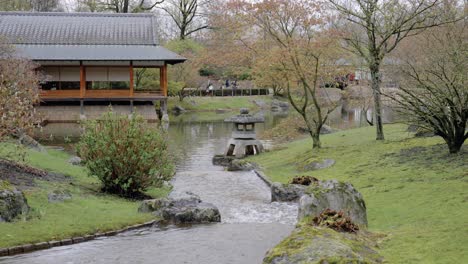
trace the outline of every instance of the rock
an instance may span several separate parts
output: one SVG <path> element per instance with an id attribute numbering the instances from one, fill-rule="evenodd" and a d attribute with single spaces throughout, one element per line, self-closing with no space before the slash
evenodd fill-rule
<path id="1" fill-rule="evenodd" d="M 18 139 L 19 143 L 31 149 L 35 150 L 39 152 L 46 152 L 46 149 L 39 143 L 34 139 L 28 135 L 24 133 L 21 133 L 18 137 Z"/>
<path id="2" fill-rule="evenodd" d="M 331 128 L 331 127 L 327 125 L 324 125 L 321 127 L 320 134 L 330 134 L 334 132 L 335 132 L 335 130 Z"/>
<path id="3" fill-rule="evenodd" d="M 53 192 L 48 194 L 48 202 L 50 203 L 63 202 L 63 201 L 72 199 L 72 196 L 70 192 L 66 190 L 54 190 Z"/>
<path id="4" fill-rule="evenodd" d="M 187 192 L 182 194 L 173 194 L 168 198 L 148 200 L 143 201 L 138 210 L 140 212 L 152 212 L 166 221 L 176 224 L 193 223 L 191 224 L 200 223 L 221 222 L 221 217 L 218 208 L 210 203 L 202 202 L 200 198 L 192 193 Z"/>
<path id="5" fill-rule="evenodd" d="M 80 165 L 82 161 L 82 159 L 80 157 L 76 156 L 73 157 L 68 160 L 68 164 L 69 163 L 73 165 Z"/>
<path id="6" fill-rule="evenodd" d="M 183 112 L 186 112 L 185 108 L 184 108 L 181 106 L 177 105 L 173 107 L 172 110 L 175 114 L 179 114 Z"/>
<path id="7" fill-rule="evenodd" d="M 306 194 L 301 197 L 299 201 L 299 219 L 309 216 L 314 217 L 319 215 L 323 210 L 328 209 L 339 211 L 343 211 L 346 215 L 350 217 L 353 222 L 361 227 L 367 227 L 367 221 L 366 206 L 361 194 L 349 183 L 338 182 L 337 180 L 330 180 L 326 181 L 319 181 L 318 184 L 309 186 Z"/>
<path id="8" fill-rule="evenodd" d="M 2 183 L 0 186 L 0 222 L 11 222 L 21 214 L 25 214 L 29 211 L 29 207 L 26 199 L 23 193 L 15 188 Z"/>
<path id="9" fill-rule="evenodd" d="M 334 165 L 335 164 L 335 160 L 331 159 L 325 159 L 321 162 L 312 162 L 304 166 L 304 170 L 316 170 L 321 169 L 328 168 Z"/>
<path id="10" fill-rule="evenodd" d="M 378 245 L 375 241 L 377 240 L 374 235 L 367 232 L 360 232 L 356 234 L 344 233 L 338 232 L 328 228 L 315 227 L 305 224 L 300 224 L 292 233 L 292 234 L 272 249 L 268 251 L 263 261 L 264 264 L 316 263 L 318 264 L 333 263 L 383 263 L 383 258 L 377 251 Z"/>
<path id="11" fill-rule="evenodd" d="M 253 100 L 252 102 L 258 107 L 262 109 L 266 109 L 267 107 L 267 105 L 265 101 L 261 100 Z"/>
<path id="12" fill-rule="evenodd" d="M 284 112 L 289 110 L 289 103 L 287 102 L 277 100 L 273 100 L 271 104 L 271 111 L 274 112 Z"/>
<path id="13" fill-rule="evenodd" d="M 215 155 L 212 160 L 212 164 L 215 165 L 220 166 L 224 166 L 226 167 L 230 165 L 231 163 L 235 158 L 236 157 L 221 155 Z"/>
<path id="14" fill-rule="evenodd" d="M 228 166 L 227 170 L 230 171 L 249 171 L 253 170 L 257 167 L 255 164 L 248 162 L 244 160 L 237 159 L 233 159 L 229 165 Z"/>
<path id="15" fill-rule="evenodd" d="M 307 186 L 295 184 L 284 184 L 276 182 L 274 182 L 271 186 L 271 200 L 272 202 L 277 201 L 294 201 L 298 199 L 303 195 L 304 195 L 307 188 Z"/>

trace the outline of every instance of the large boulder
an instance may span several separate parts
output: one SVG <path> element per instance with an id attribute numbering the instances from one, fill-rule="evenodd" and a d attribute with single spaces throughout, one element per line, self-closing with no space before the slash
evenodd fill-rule
<path id="1" fill-rule="evenodd" d="M 218 208 L 212 204 L 203 202 L 199 197 L 191 193 L 184 193 L 184 194 L 167 198 L 147 200 L 143 201 L 138 210 L 140 212 L 151 212 L 162 219 L 171 223 L 178 224 L 191 223 L 193 224 L 200 223 L 221 222 L 221 217 Z"/>
<path id="2" fill-rule="evenodd" d="M 268 251 L 263 261 L 264 264 L 272 264 L 315 263 L 319 264 L 332 263 L 383 263 L 383 258 L 377 253 L 377 245 L 374 235 L 366 232 L 350 233 L 342 233 L 328 228 L 320 227 L 315 227 L 302 223 L 294 230 L 292 234 L 275 247 Z"/>
<path id="3" fill-rule="evenodd" d="M 321 212 L 327 209 L 338 211 L 343 211 L 346 215 L 350 217 L 353 222 L 361 227 L 367 227 L 367 221 L 366 206 L 362 196 L 350 183 L 345 183 L 334 180 L 329 180 L 325 181 L 320 181 L 316 184 L 309 186 L 306 194 L 301 197 L 299 201 L 299 219 L 310 216 L 313 217 L 319 216 Z"/>
<path id="4" fill-rule="evenodd" d="M 29 212 L 29 207 L 27 201 L 23 193 L 15 188 L 8 185 L 1 181 L 0 182 L 0 222 L 11 222 L 20 215 Z"/>
<path id="5" fill-rule="evenodd" d="M 298 199 L 305 194 L 306 190 L 308 186 L 296 184 L 286 184 L 275 182 L 271 184 L 271 200 L 272 202 L 276 201 L 285 202 L 290 201 L 294 201 Z"/>

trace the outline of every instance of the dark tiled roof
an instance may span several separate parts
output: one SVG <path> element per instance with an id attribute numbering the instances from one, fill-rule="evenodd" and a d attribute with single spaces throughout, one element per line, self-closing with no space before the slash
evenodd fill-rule
<path id="1" fill-rule="evenodd" d="M 185 61 L 185 58 L 164 48 L 165 47 L 150 45 L 116 45 L 29 45 L 17 44 L 15 46 L 17 52 L 20 56 L 39 61 L 44 60 L 65 61 L 84 60 L 97 61 L 95 60 L 112 61 L 118 60 L 165 61 L 171 64 L 179 63 Z"/>
<path id="2" fill-rule="evenodd" d="M 158 45 L 155 20 L 153 14 L 120 14 L 98 13 L 53 13 L 11 12 L 0 12 L 0 35 L 7 38 L 11 44 L 54 44 L 77 45 Z"/>

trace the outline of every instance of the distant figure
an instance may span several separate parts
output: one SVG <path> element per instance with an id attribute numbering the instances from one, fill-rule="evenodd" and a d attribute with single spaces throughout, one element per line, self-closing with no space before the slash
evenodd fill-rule
<path id="1" fill-rule="evenodd" d="M 237 88 L 237 80 L 234 80 L 232 85 L 233 87 L 232 86 L 233 94 L 233 95 L 236 94 Z"/>
<path id="2" fill-rule="evenodd" d="M 211 81 L 212 80 L 208 80 L 208 86 L 207 84 L 206 94 L 208 94 L 212 92 L 213 90 L 213 85 Z"/>
<path id="3" fill-rule="evenodd" d="M 229 79 L 226 79 L 225 86 L 227 88 L 229 88 L 230 84 Z"/>

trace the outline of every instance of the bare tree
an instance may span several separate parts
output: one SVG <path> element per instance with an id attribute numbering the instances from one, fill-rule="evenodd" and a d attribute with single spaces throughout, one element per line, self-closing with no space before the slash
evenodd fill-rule
<path id="1" fill-rule="evenodd" d="M 59 11 L 63 11 L 60 5 L 58 0 L 0 0 L 0 10 L 11 11 L 33 11 L 42 12 Z"/>
<path id="2" fill-rule="evenodd" d="M 160 6 L 172 19 L 176 25 L 178 29 L 179 33 L 179 39 L 183 40 L 192 34 L 201 30 L 209 28 L 209 26 L 203 22 L 198 21 L 203 15 L 201 11 L 202 6 L 208 1 L 204 0 L 167 0 L 164 6 Z"/>
<path id="3" fill-rule="evenodd" d="M 30 1 L 31 3 L 32 9 L 33 11 L 42 12 L 59 11 L 63 11 L 61 10 L 60 10 L 59 1 L 57 0 L 38 0 L 34 1 Z"/>
<path id="4" fill-rule="evenodd" d="M 98 12 L 101 11 L 111 11 L 117 13 L 128 13 L 133 12 L 133 13 L 149 11 L 153 9 L 160 4 L 164 2 L 164 0 L 78 0 L 77 10 L 80 11 Z"/>
<path id="5" fill-rule="evenodd" d="M 397 109 L 407 117 L 409 123 L 435 132 L 435 134 L 443 138 L 448 146 L 450 153 L 457 153 L 468 136 L 468 88 L 467 84 L 468 72 L 468 50 L 466 44 L 468 33 L 466 25 L 463 21 L 459 23 L 434 30 L 423 35 L 418 39 L 412 41 L 418 45 L 418 50 L 412 50 L 412 55 L 405 55 L 406 63 L 401 69 L 404 79 L 399 93 L 395 95 L 387 95 L 397 103 Z"/>
<path id="6" fill-rule="evenodd" d="M 350 31 L 344 39 L 347 45 L 346 48 L 363 58 L 366 62 L 371 74 L 371 87 L 373 92 L 376 133 L 376 140 L 384 140 L 383 124 L 382 119 L 381 82 L 381 67 L 387 54 L 393 51 L 403 39 L 417 34 L 427 28 L 436 26 L 445 23 L 439 11 L 447 1 L 441 0 L 328 0 L 336 10 L 342 14 L 346 20 L 357 26 L 357 30 Z"/>

